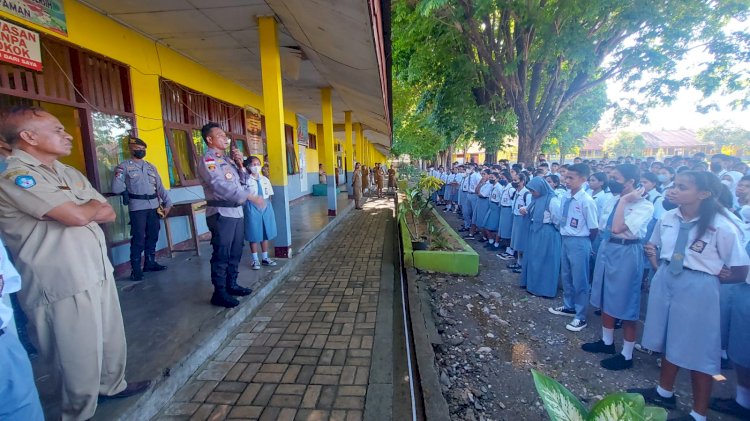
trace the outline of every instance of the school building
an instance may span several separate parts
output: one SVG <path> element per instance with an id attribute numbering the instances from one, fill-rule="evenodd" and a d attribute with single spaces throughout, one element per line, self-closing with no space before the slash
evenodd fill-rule
<path id="1" fill-rule="evenodd" d="M 370 0 L 307 1 L 303 0 L 136 0 L 124 2 L 117 0 L 19 0 L 0 2 L 0 107 L 34 104 L 57 116 L 74 138 L 73 154 L 61 160 L 81 171 L 107 198 L 118 214 L 117 222 L 105 226 L 114 265 L 129 261 L 129 236 L 128 213 L 119 196 L 110 193 L 114 166 L 129 157 L 126 142 L 133 135 L 148 143 L 146 159 L 156 166 L 174 202 L 197 214 L 195 234 L 187 215 L 169 218 L 172 241 L 177 244 L 208 231 L 200 211 L 204 198 L 195 169 L 206 149 L 199 128 L 211 120 L 220 124 L 232 140 L 232 145 L 269 163 L 279 235 L 274 243 L 277 256 L 289 256 L 291 241 L 290 201 L 309 195 L 317 182 L 319 163 L 330 176 L 340 169 L 342 182 L 350 179 L 355 161 L 368 165 L 386 161 L 391 146 L 390 53 L 390 7 L 388 1 Z M 335 217 L 337 210 L 334 176 L 328 178 L 328 214 Z M 158 249 L 166 248 L 166 234 L 162 228 Z"/>

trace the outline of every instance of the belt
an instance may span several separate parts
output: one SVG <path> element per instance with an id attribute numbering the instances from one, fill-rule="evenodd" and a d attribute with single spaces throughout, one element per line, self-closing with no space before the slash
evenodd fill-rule
<path id="1" fill-rule="evenodd" d="M 501 205 L 501 207 L 506 208 L 512 208 L 512 205 Z"/>
<path id="2" fill-rule="evenodd" d="M 235 208 L 241 207 L 242 206 L 232 201 L 222 200 L 207 200 L 207 206 L 214 207 Z"/>
<path id="3" fill-rule="evenodd" d="M 146 195 L 141 195 L 128 193 L 129 198 L 132 199 L 149 200 L 156 199 L 157 195 L 156 194 Z"/>
<path id="4" fill-rule="evenodd" d="M 608 241 L 608 242 L 616 244 L 625 245 L 640 244 L 642 240 L 638 239 L 627 239 L 615 238 L 611 237 Z"/>

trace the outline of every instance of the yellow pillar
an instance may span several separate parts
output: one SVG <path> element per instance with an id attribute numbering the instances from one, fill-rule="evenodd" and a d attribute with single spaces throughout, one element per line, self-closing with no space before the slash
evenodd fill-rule
<path id="1" fill-rule="evenodd" d="M 354 124 L 354 128 L 356 135 L 356 161 L 363 164 L 363 144 L 364 140 L 362 127 L 363 126 L 359 123 Z"/>
<path id="2" fill-rule="evenodd" d="M 288 181 L 286 167 L 287 160 L 284 127 L 284 113 L 281 69 L 277 25 L 275 18 L 271 16 L 258 17 L 258 25 L 263 93 L 265 120 L 265 125 L 267 140 L 267 151 L 270 163 L 270 180 L 274 189 L 273 203 L 278 231 L 278 235 L 274 242 L 277 257 L 290 257 L 291 235 L 289 204 L 287 189 Z"/>
<path id="3" fill-rule="evenodd" d="M 331 98 L 332 92 L 331 88 L 323 88 L 321 91 L 321 101 L 324 139 L 325 148 L 322 162 L 326 171 L 329 175 L 327 179 L 328 189 L 327 198 L 328 196 L 328 216 L 336 216 L 337 210 L 336 184 L 335 169 L 336 167 L 335 162 L 333 110 L 332 102 Z"/>
<path id="4" fill-rule="evenodd" d="M 352 180 L 354 168 L 353 149 L 353 138 L 352 111 L 345 111 L 345 133 L 344 146 L 347 190 L 349 197 L 353 197 L 353 191 Z"/>

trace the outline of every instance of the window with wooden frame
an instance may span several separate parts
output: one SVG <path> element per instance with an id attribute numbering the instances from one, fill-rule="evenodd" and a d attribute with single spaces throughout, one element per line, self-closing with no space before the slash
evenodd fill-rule
<path id="1" fill-rule="evenodd" d="M 206 152 L 206 146 L 199 130 L 208 122 L 215 122 L 223 129 L 231 140 L 230 147 L 236 147 L 246 154 L 247 146 L 244 110 L 240 107 L 224 102 L 166 79 L 162 79 L 160 87 L 170 181 L 173 186 L 188 186 L 200 184 L 197 175 L 197 166 L 201 156 Z"/>
<path id="2" fill-rule="evenodd" d="M 309 138 L 308 145 L 308 149 L 313 149 L 313 150 L 317 149 L 317 140 L 316 135 L 312 134 L 308 134 L 308 140 Z"/>

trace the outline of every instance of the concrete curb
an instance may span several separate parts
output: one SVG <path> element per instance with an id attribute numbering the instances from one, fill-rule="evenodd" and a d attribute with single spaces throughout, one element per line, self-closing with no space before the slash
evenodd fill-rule
<path id="1" fill-rule="evenodd" d="M 228 337 L 239 325 L 260 308 L 266 298 L 274 292 L 300 265 L 308 251 L 325 239 L 336 226 L 347 216 L 354 206 L 353 202 L 342 209 L 339 216 L 329 223 L 314 237 L 262 287 L 256 291 L 254 296 L 234 309 L 226 311 L 226 320 L 216 331 L 181 361 L 170 368 L 169 374 L 158 379 L 153 386 L 134 403 L 114 419 L 125 421 L 136 420 L 148 420 L 157 415 L 170 400 L 186 383 L 205 362 L 208 358 L 216 352 Z"/>

